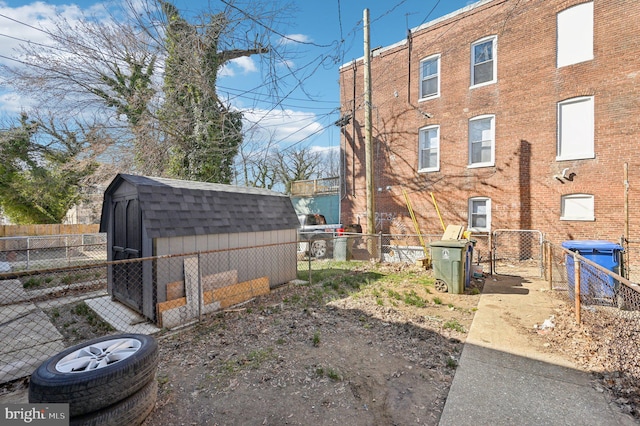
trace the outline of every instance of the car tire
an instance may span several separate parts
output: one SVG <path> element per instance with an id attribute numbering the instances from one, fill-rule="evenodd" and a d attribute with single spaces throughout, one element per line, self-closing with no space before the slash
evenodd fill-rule
<path id="1" fill-rule="evenodd" d="M 100 337 L 69 348 L 53 356 L 41 364 L 31 376 L 29 386 L 29 403 L 69 403 L 70 417 L 77 417 L 108 407 L 133 395 L 155 378 L 158 361 L 158 347 L 154 337 L 140 334 L 123 334 Z"/>
<path id="2" fill-rule="evenodd" d="M 153 379 L 137 392 L 121 401 L 100 410 L 78 417 L 71 417 L 70 422 L 70 426 L 100 426 L 104 425 L 117 426 L 137 426 L 142 424 L 155 407 L 157 396 L 158 385 L 157 380 Z"/>

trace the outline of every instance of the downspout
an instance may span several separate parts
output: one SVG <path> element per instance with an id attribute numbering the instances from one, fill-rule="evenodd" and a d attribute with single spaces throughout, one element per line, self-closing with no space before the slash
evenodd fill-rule
<path id="1" fill-rule="evenodd" d="M 412 34 L 410 29 L 407 29 L 407 33 L 408 53 L 408 78 L 407 95 L 407 99 L 409 104 L 411 103 L 411 99 L 410 95 L 411 89 L 411 64 L 412 42 Z"/>
<path id="2" fill-rule="evenodd" d="M 354 60 L 353 69 L 353 93 L 352 116 L 352 173 L 352 183 L 351 187 L 352 191 L 352 196 L 355 197 L 356 195 L 355 182 L 356 184 L 355 159 L 356 127 L 355 123 L 356 105 L 356 87 L 357 65 Z"/>

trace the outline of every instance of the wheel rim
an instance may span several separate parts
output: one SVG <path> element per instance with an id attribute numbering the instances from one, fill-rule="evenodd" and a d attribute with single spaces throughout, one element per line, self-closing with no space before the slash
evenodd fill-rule
<path id="1" fill-rule="evenodd" d="M 321 257 L 325 255 L 326 253 L 326 243 L 323 241 L 317 241 L 313 243 L 312 248 L 312 255 L 316 257 Z"/>
<path id="2" fill-rule="evenodd" d="M 142 344 L 139 340 L 132 338 L 118 338 L 91 344 L 77 350 L 65 356 L 56 363 L 55 368 L 57 371 L 65 373 L 80 373 L 94 370 L 106 367 L 131 356 L 141 349 Z"/>
<path id="3" fill-rule="evenodd" d="M 436 280 L 435 285 L 436 290 L 440 292 L 446 292 L 448 291 L 448 287 L 447 283 L 441 280 Z"/>

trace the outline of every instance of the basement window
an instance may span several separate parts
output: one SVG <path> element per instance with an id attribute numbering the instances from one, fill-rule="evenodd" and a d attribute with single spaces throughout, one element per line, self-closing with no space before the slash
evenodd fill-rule
<path id="1" fill-rule="evenodd" d="M 595 221 L 594 208 L 594 196 L 590 194 L 569 194 L 561 197 L 561 220 L 574 221 Z"/>
<path id="2" fill-rule="evenodd" d="M 484 197 L 475 197 L 470 199 L 469 198 L 468 225 L 469 230 L 473 232 L 490 232 L 491 226 L 491 199 Z"/>

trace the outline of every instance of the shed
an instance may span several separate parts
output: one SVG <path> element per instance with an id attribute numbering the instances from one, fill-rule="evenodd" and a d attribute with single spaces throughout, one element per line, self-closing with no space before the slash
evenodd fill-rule
<path id="1" fill-rule="evenodd" d="M 125 174 L 117 174 L 104 193 L 100 231 L 107 233 L 108 261 L 135 259 L 131 262 L 111 265 L 108 272 L 108 289 L 111 296 L 155 322 L 159 322 L 157 306 L 173 298 L 168 292 L 168 285 L 186 282 L 185 256 L 170 256 L 190 253 L 199 262 L 194 266 L 199 278 L 219 275 L 233 271 L 235 281 L 244 282 L 267 277 L 269 288 L 295 279 L 297 270 L 296 250 L 298 219 L 290 199 L 286 195 L 265 189 Z M 136 262 L 137 258 L 159 257 L 154 259 Z"/>

